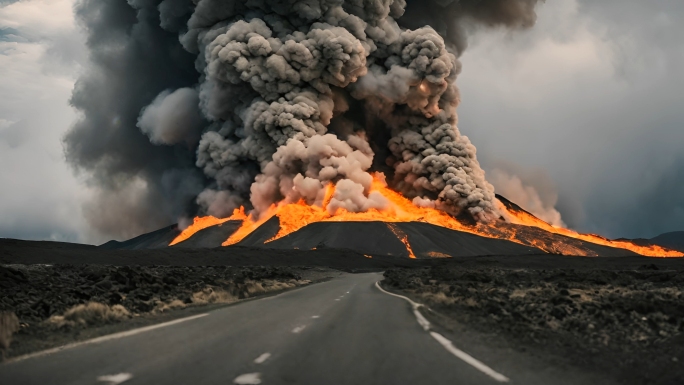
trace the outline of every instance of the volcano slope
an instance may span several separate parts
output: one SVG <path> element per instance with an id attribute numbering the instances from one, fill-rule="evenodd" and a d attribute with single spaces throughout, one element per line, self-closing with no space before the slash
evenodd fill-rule
<path id="1" fill-rule="evenodd" d="M 243 246 L 282 249 L 300 249 L 304 250 L 321 249 L 350 249 L 370 255 L 388 255 L 406 257 L 443 257 L 489 255 L 521 255 L 540 254 L 539 250 L 510 242 L 505 240 L 489 239 L 466 233 L 457 232 L 437 226 L 417 222 L 401 223 L 369 222 L 319 222 L 310 224 L 299 230 L 279 239 L 268 242 L 279 231 L 278 218 L 273 217 L 237 245 Z M 409 248 L 402 240 L 406 240 L 411 244 Z"/>
<path id="2" fill-rule="evenodd" d="M 128 250 L 151 249 L 167 247 L 173 239 L 179 235 L 180 231 L 177 225 L 174 224 L 158 230 L 138 236 L 129 240 L 121 242 L 114 240 L 112 240 L 100 246 L 102 249 L 117 250 Z"/>
<path id="3" fill-rule="evenodd" d="M 191 238 L 177 244 L 171 247 L 192 248 L 205 248 L 218 247 L 240 227 L 242 223 L 241 221 L 229 221 L 203 229 L 194 234 Z"/>
<path id="4" fill-rule="evenodd" d="M 504 223 L 488 230 L 486 235 L 472 234 L 422 222 L 413 222 L 347 221 L 343 222 L 329 221 L 311 223 L 285 236 L 276 237 L 281 229 L 278 216 L 274 216 L 262 224 L 233 246 L 240 247 L 289 250 L 347 249 L 366 255 L 386 255 L 399 257 L 438 258 L 495 255 L 519 255 L 552 254 L 611 257 L 638 255 L 628 250 L 600 245 L 549 232 L 535 227 Z M 187 239 L 174 245 L 173 248 L 219 248 L 240 226 L 242 222 L 232 220 L 199 230 Z M 100 246 L 105 249 L 124 250 L 152 249 L 162 248 L 165 241 L 167 245 L 180 233 L 176 226 L 169 227 L 122 242 L 112 241 Z M 508 240 L 509 234 L 515 234 L 516 241 Z"/>
<path id="5" fill-rule="evenodd" d="M 678 231 L 676 232 L 672 232 L 666 233 L 650 239 L 651 243 L 666 247 L 683 252 L 684 252 L 684 231 Z"/>
<path id="6" fill-rule="evenodd" d="M 520 240 L 530 242 L 525 245 L 505 239 L 499 239 L 453 230 L 423 222 L 320 222 L 312 223 L 281 238 L 273 240 L 280 228 L 277 217 L 273 217 L 237 244 L 239 246 L 281 249 L 302 249 L 309 250 L 323 248 L 339 249 L 344 248 L 371 255 L 387 255 L 422 258 L 441 258 L 495 255 L 523 255 L 546 254 L 549 249 L 557 254 L 603 256 L 632 256 L 637 255 L 631 251 L 603 246 L 547 232 L 534 227 L 506 224 L 507 230 L 514 231 Z M 543 249 L 533 246 L 535 244 L 543 244 Z"/>
<path id="7" fill-rule="evenodd" d="M 366 255 L 384 255 L 417 258 L 444 258 L 469 256 L 550 254 L 603 257 L 644 255 L 661 256 L 676 254 L 676 251 L 661 248 L 654 242 L 643 240 L 614 242 L 596 235 L 576 233 L 570 230 L 553 227 L 504 197 L 496 195 L 510 218 L 490 223 L 472 223 L 451 217 L 447 220 L 424 215 L 403 221 L 395 221 L 391 213 L 378 216 L 388 221 L 371 217 L 356 220 L 347 216 L 310 217 L 304 212 L 282 213 L 277 211 L 269 218 L 255 224 L 243 211 L 225 219 L 210 217 L 196 217 L 192 225 L 181 232 L 177 226 L 172 226 L 122 242 L 110 241 L 100 247 L 104 249 L 125 250 L 164 248 L 164 245 L 183 248 L 214 248 L 227 245 L 242 247 L 290 250 L 347 249 Z M 280 215 L 286 215 L 282 227 Z"/>

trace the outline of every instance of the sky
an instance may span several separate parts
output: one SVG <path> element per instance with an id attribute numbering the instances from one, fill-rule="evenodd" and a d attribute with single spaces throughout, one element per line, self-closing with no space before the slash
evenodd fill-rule
<path id="1" fill-rule="evenodd" d="M 684 230 L 684 84 L 684 40 L 684 2 L 673 0 L 549 0 L 538 7 L 538 25 L 527 31 L 472 29 L 468 48 L 461 58 L 463 70 L 457 81 L 463 101 L 459 108 L 459 128 L 478 147 L 478 156 L 498 192 L 528 207 L 535 207 L 574 229 L 612 237 L 649 238 L 668 231 Z M 73 16 L 73 0 L 0 0 L 0 165 L 0 237 L 99 243 L 115 236 L 93 230 L 88 219 L 88 205 L 94 193 L 86 176 L 73 170 L 66 164 L 62 139 L 80 115 L 68 104 L 75 82 L 87 67 L 88 55 L 84 45 L 84 35 Z"/>

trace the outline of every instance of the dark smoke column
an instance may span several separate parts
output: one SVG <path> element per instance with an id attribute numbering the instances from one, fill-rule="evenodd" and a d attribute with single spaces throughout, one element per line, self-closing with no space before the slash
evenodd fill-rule
<path id="1" fill-rule="evenodd" d="M 337 185 L 329 209 L 343 208 L 355 212 L 387 206 L 384 196 L 370 192 L 373 171 L 384 171 L 391 186 L 414 199 L 415 204 L 436 207 L 454 214 L 467 212 L 480 221 L 498 217 L 493 190 L 476 159 L 475 147 L 458 131 L 456 110 L 460 98 L 454 82 L 461 68 L 457 58 L 465 47 L 465 25 L 524 27 L 533 25 L 535 0 L 466 1 L 344 0 L 175 0 L 153 1 L 131 0 L 132 12 L 111 6 L 121 20 L 112 25 L 100 15 L 98 2 L 85 1 L 79 6 L 91 36 L 91 51 L 96 58 L 110 52 L 93 42 L 102 34 L 135 47 L 123 58 L 120 83 L 99 89 L 93 77 L 84 77 L 74 97 L 87 118 L 67 136 L 67 154 L 74 165 L 91 170 L 107 192 L 107 181 L 113 174 L 145 179 L 160 197 L 166 192 L 161 175 L 187 172 L 203 191 L 195 198 L 201 212 L 226 217 L 237 205 L 248 204 L 261 213 L 272 203 L 305 200 L 311 204 L 321 204 L 327 183 Z M 101 142 L 102 121 L 117 112 L 125 121 L 126 127 L 111 130 L 129 145 Z M 166 44 L 162 64 L 154 57 L 149 65 L 138 65 L 146 47 L 156 42 Z M 185 167 L 188 148 L 197 150 L 194 162 L 206 179 L 199 178 Z M 119 71 L 102 57 L 94 67 L 96 74 Z M 140 101 L 117 104 L 122 95 L 137 88 Z M 92 145 L 98 145 L 100 157 L 97 166 L 92 166 Z M 196 73 L 187 75 L 188 57 L 193 57 Z M 144 155 L 156 151 L 165 154 L 147 162 Z M 139 78 L 156 79 L 175 74 L 158 82 L 140 83 Z M 111 113 L 102 104 L 115 99 Z M 142 150 L 128 159 L 129 147 Z M 177 52 L 178 38 L 186 52 Z M 120 158 L 127 168 L 109 160 Z M 176 32 L 176 41 L 167 39 Z"/>
<path id="2" fill-rule="evenodd" d="M 203 135 L 198 152 L 198 165 L 217 183 L 200 195 L 200 202 L 212 214 L 226 214 L 211 210 L 217 197 L 226 202 L 240 202 L 249 198 L 258 212 L 279 201 L 294 202 L 303 198 L 313 205 L 322 201 L 325 183 L 336 183 L 337 188 L 330 209 L 343 207 L 351 211 L 362 211 L 387 205 L 383 198 L 369 193 L 374 152 L 371 147 L 389 147 L 389 158 L 382 160 L 394 169 L 390 184 L 412 197 L 417 204 L 437 207 L 455 214 L 467 209 L 478 220 L 498 218 L 493 188 L 486 180 L 476 157 L 475 147 L 457 129 L 456 109 L 459 99 L 454 82 L 460 69 L 457 58 L 459 35 L 450 47 L 431 26 L 411 30 L 403 28 L 395 20 L 430 19 L 432 9 L 442 9 L 439 18 L 454 17 L 445 24 L 460 22 L 470 14 L 494 24 L 497 11 L 483 13 L 486 2 L 469 3 L 445 2 L 417 7 L 416 16 L 405 15 L 405 1 L 260 1 L 250 2 L 201 0 L 189 22 L 190 30 L 182 39 L 187 50 L 198 53 L 198 67 L 205 74 L 200 93 L 206 115 L 215 121 L 216 129 Z M 367 133 L 370 129 L 391 132 L 389 143 L 375 143 Z M 510 2 L 490 2 L 494 8 L 510 9 Z M 259 171 L 252 185 L 244 170 Z M 381 121 L 381 126 L 368 127 L 369 118 Z"/>
<path id="3" fill-rule="evenodd" d="M 196 100 L 186 92 L 171 94 L 175 90 L 195 87 L 200 77 L 194 67 L 194 56 L 185 51 L 178 40 L 178 34 L 185 26 L 194 6 L 192 1 L 80 0 L 74 3 L 75 16 L 86 34 L 90 61 L 74 88 L 71 104 L 82 113 L 82 119 L 74 125 L 64 138 L 65 158 L 78 171 L 89 176 L 89 184 L 96 193 L 94 200 L 84 205 L 84 215 L 94 231 L 103 235 L 124 239 L 174 223 L 181 216 L 194 214 L 197 209 L 193 202 L 205 186 L 205 176 L 195 166 L 195 148 L 188 144 L 197 141 L 206 122 L 197 124 L 199 112 Z M 182 129 L 173 133 L 164 131 L 167 119 L 157 119 L 152 112 L 168 111 L 172 106 L 191 115 L 182 120 L 196 131 L 193 135 Z M 141 124 L 140 118 L 143 108 L 152 105 Z M 172 96 L 154 101 L 160 94 Z"/>

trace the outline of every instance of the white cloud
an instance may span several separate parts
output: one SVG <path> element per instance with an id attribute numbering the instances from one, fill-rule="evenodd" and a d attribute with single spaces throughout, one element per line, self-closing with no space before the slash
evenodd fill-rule
<path id="1" fill-rule="evenodd" d="M 77 67 L 74 62 L 70 72 L 46 71 L 57 59 L 48 54 L 56 37 L 70 36 L 74 44 L 80 44 L 81 38 L 73 20 L 71 0 L 31 0 L 12 3 L 0 8 L 0 28 L 11 28 L 24 39 L 12 39 L 0 42 L 0 165 L 0 183 L 3 187 L 0 202 L 0 237 L 85 241 L 83 229 L 85 228 L 80 204 L 87 195 L 87 191 L 73 175 L 64 160 L 61 139 L 76 117 L 75 112 L 67 105 L 73 88 Z M 76 47 L 76 51 L 83 51 L 83 47 Z"/>
<path id="2" fill-rule="evenodd" d="M 0 26 L 16 29 L 20 29 L 23 34 L 27 34 L 32 37 L 46 37 L 52 34 L 74 29 L 73 0 L 26 0 L 13 3 L 4 7 L 0 8 Z"/>
<path id="3" fill-rule="evenodd" d="M 605 1 L 559 0 L 545 3 L 539 10 L 539 23 L 534 29 L 522 32 L 481 31 L 476 34 L 462 59 L 464 68 L 458 81 L 463 101 L 459 109 L 460 129 L 472 139 L 485 166 L 504 160 L 532 168 L 542 166 L 557 184 L 561 203 L 574 210 L 561 211 L 565 220 L 580 230 L 598 232 L 610 236 L 654 236 L 654 228 L 673 231 L 681 229 L 674 217 L 668 219 L 670 210 L 632 219 L 636 214 L 632 209 L 643 204 L 643 199 L 672 200 L 673 191 L 651 191 L 682 155 L 684 111 L 681 106 L 684 77 L 681 72 L 684 43 L 667 36 L 682 36 L 682 23 L 661 23 L 656 26 L 651 21 L 662 19 L 663 9 L 633 1 L 611 5 Z"/>

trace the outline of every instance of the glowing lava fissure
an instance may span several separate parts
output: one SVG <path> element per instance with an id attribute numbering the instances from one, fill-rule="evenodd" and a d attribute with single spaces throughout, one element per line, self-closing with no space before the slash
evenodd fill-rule
<path id="1" fill-rule="evenodd" d="M 400 229 L 395 225 L 391 223 L 387 223 L 387 226 L 404 245 L 409 254 L 410 259 L 415 259 L 417 258 L 408 240 L 408 235 L 406 234 Z"/>
<path id="2" fill-rule="evenodd" d="M 296 202 L 281 202 L 272 206 L 257 218 L 246 213 L 243 207 L 235 210 L 232 216 L 222 219 L 211 217 L 196 218 L 193 224 L 182 232 L 170 245 L 176 244 L 191 237 L 195 233 L 205 228 L 232 220 L 240 220 L 243 224 L 221 245 L 228 246 L 237 244 L 275 215 L 279 219 L 280 228 L 277 233 L 264 243 L 272 242 L 315 222 L 364 222 L 375 221 L 388 223 L 390 229 L 405 246 L 410 257 L 416 259 L 407 236 L 396 227 L 389 224 L 401 222 L 422 222 L 488 238 L 503 239 L 539 249 L 547 253 L 584 256 L 598 256 L 596 252 L 582 246 L 581 241 L 609 247 L 628 250 L 641 255 L 655 257 L 684 257 L 683 253 L 656 246 L 641 246 L 625 241 L 613 241 L 594 235 L 578 233 L 567 229 L 555 227 L 512 205 L 501 204 L 501 209 L 510 223 L 478 224 L 474 226 L 462 223 L 450 215 L 437 209 L 417 206 L 411 201 L 399 193 L 388 188 L 382 175 L 378 173 L 374 177 L 370 192 L 379 192 L 390 202 L 384 210 L 372 208 L 364 212 L 350 212 L 344 209 L 328 210 L 328 205 L 335 191 L 335 186 L 330 184 L 326 187 L 325 196 L 321 206 L 309 204 L 303 200 Z M 544 239 L 545 232 L 562 236 L 558 239 Z M 531 229 L 522 233 L 519 229 Z"/>

